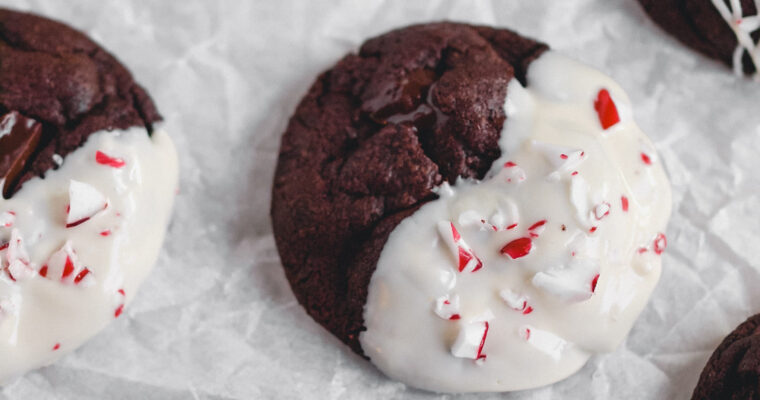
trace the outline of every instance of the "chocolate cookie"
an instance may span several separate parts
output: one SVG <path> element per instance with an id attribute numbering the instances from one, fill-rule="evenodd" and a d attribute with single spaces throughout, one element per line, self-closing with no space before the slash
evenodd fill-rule
<path id="1" fill-rule="evenodd" d="M 691 399 L 698 400 L 739 400 L 760 399 L 760 314 L 752 317 L 740 325 L 729 335 L 720 344 L 707 363 Z"/>
<path id="2" fill-rule="evenodd" d="M 510 78 L 524 81 L 527 66 L 548 47 L 508 30 L 451 23 L 436 23 L 399 29 L 369 40 L 361 46 L 358 54 L 349 54 L 318 78 L 297 108 L 283 137 L 274 183 L 271 212 L 275 237 L 286 275 L 297 298 L 311 316 L 356 352 L 363 354 L 357 337 L 364 328 L 362 315 L 370 279 L 388 235 L 399 222 L 437 195 L 432 190 L 444 181 L 452 182 L 459 177 L 481 178 L 500 154 L 497 143 L 505 118 L 503 106 Z"/>
<path id="3" fill-rule="evenodd" d="M 639 0 L 644 9 L 657 24 L 685 44 L 712 58 L 716 59 L 733 68 L 737 74 L 758 75 L 760 67 L 760 20 L 758 2 L 754 0 Z"/>
<path id="4" fill-rule="evenodd" d="M 151 99 L 141 87 L 135 83 L 129 71 L 110 54 L 81 33 L 61 23 L 31 14 L 0 8 L 0 114 L 3 118 L 3 131 L 13 129 L 13 136 L 29 137 L 35 140 L 17 140 L 5 137 L 0 142 L 0 175 L 5 181 L 3 193 L 7 197 L 16 191 L 23 183 L 36 176 L 44 176 L 45 172 L 58 167 L 54 155 L 63 157 L 81 146 L 92 133 L 102 130 L 125 129 L 131 127 L 145 127 L 150 133 L 152 124 L 162 119 Z M 38 121 L 39 127 L 29 131 L 22 127 L 22 122 Z"/>
<path id="5" fill-rule="evenodd" d="M 178 171 L 176 153 L 168 134 L 152 124 L 161 119 L 152 101 L 121 63 L 86 36 L 58 22 L 30 14 L 0 9 L 0 178 L 4 182 L 0 202 L 0 384 L 73 351 L 109 323 L 123 314 L 157 259 L 170 216 L 177 183 Z"/>

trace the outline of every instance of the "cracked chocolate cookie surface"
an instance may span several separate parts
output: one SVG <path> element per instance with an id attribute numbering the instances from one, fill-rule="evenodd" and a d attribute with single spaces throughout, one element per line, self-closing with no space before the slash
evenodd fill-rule
<path id="1" fill-rule="evenodd" d="M 500 153 L 498 142 L 505 118 L 503 107 L 509 81 L 514 78 L 524 82 L 527 65 L 547 49 L 546 45 L 521 36 L 509 30 L 452 23 L 433 23 L 402 28 L 366 41 L 356 54 L 348 54 L 331 69 L 321 74 L 298 106 L 283 136 L 274 182 L 271 212 L 275 238 L 286 275 L 297 298 L 309 315 L 358 353 L 363 354 L 357 337 L 363 329 L 363 311 L 370 279 L 388 235 L 399 222 L 436 196 L 433 189 L 445 181 L 452 182 L 459 177 L 482 178 Z"/>
<path id="2" fill-rule="evenodd" d="M 0 156 L 6 159 L 4 164 L 22 166 L 16 169 L 8 168 L 0 172 L 6 180 L 5 196 L 10 195 L 19 189 L 23 183 L 36 176 L 44 176 L 45 172 L 58 166 L 53 155 L 64 157 L 81 146 L 91 134 L 101 130 L 124 129 L 143 125 L 150 132 L 154 123 L 161 118 L 148 94 L 135 82 L 127 69 L 114 57 L 83 34 L 61 23 L 35 15 L 0 8 L 0 114 L 3 118 L 2 130 L 10 130 L 15 125 L 11 122 L 29 121 L 31 127 L 35 121 L 41 125 L 37 134 L 33 128 L 25 132 L 17 131 L 20 138 L 12 143 L 0 143 Z M 21 151 L 16 143 L 24 143 L 25 148 Z M 39 135 L 33 140 L 24 140 L 33 135 Z"/>

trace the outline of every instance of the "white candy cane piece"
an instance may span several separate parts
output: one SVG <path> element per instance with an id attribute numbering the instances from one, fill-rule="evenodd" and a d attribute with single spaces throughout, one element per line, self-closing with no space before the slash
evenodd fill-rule
<path id="1" fill-rule="evenodd" d="M 598 263 L 590 259 L 572 259 L 567 266 L 559 266 L 535 274 L 532 280 L 533 285 L 562 300 L 568 302 L 578 302 L 588 300 L 592 295 L 594 291 L 597 278 L 600 269 Z"/>
<path id="2" fill-rule="evenodd" d="M 452 355 L 459 358 L 466 358 L 476 360 L 485 359 L 486 356 L 483 351 L 488 333 L 489 325 L 489 321 L 493 318 L 493 314 L 489 310 L 480 316 L 473 319 L 466 323 L 461 324 L 459 333 L 451 349 Z"/>
<path id="3" fill-rule="evenodd" d="M 437 315 L 443 319 L 448 320 L 458 320 L 461 318 L 459 312 L 460 303 L 458 295 L 446 295 L 440 297 L 436 299 L 434 307 L 434 311 Z"/>
<path id="4" fill-rule="evenodd" d="M 30 259 L 19 230 L 14 228 L 11 233 L 11 237 L 8 243 L 2 250 L 5 260 L 4 264 L 7 275 L 14 281 L 20 281 L 34 276 L 34 269 L 31 265 Z"/>
<path id="5" fill-rule="evenodd" d="M 515 184 L 520 183 L 526 180 L 527 176 L 524 169 L 519 166 L 514 162 L 508 161 L 503 165 L 503 169 L 499 174 L 502 178 L 504 182 L 511 183 Z"/>
<path id="6" fill-rule="evenodd" d="M 72 247 L 71 242 L 67 241 L 60 250 L 54 252 L 40 270 L 39 274 L 44 277 L 66 284 L 70 284 L 85 287 L 92 286 L 95 282 L 93 275 L 90 270 L 81 263 Z"/>
<path id="7" fill-rule="evenodd" d="M 525 315 L 529 314 L 533 311 L 532 307 L 528 305 L 528 300 L 527 296 L 522 295 L 512 290 L 508 289 L 504 289 L 499 292 L 500 297 L 504 300 L 507 305 L 514 310 L 522 313 Z"/>
<path id="8" fill-rule="evenodd" d="M 448 221 L 440 221 L 437 225 L 438 231 L 443 241 L 456 261 L 457 265 L 457 269 L 461 272 L 477 272 L 483 265 L 480 259 L 476 256 L 472 250 L 462 238 L 452 222 Z"/>
<path id="9" fill-rule="evenodd" d="M 586 158 L 585 152 L 583 150 L 533 140 L 531 143 L 533 149 L 542 154 L 554 170 L 546 178 L 551 181 L 559 181 L 563 175 L 572 174 L 575 170 Z"/>
<path id="10" fill-rule="evenodd" d="M 556 360 L 560 359 L 563 351 L 567 345 L 567 341 L 556 335 L 547 331 L 534 328 L 530 326 L 524 326 L 519 329 L 519 334 L 527 343 Z"/>
<path id="11" fill-rule="evenodd" d="M 107 208 L 108 203 L 106 197 L 91 185 L 74 180 L 70 180 L 69 193 L 70 200 L 66 225 L 67 228 L 73 227 L 85 222 L 101 211 Z"/>
<path id="12" fill-rule="evenodd" d="M 14 225 L 16 216 L 15 212 L 11 211 L 6 211 L 0 214 L 0 227 L 11 227 Z"/>

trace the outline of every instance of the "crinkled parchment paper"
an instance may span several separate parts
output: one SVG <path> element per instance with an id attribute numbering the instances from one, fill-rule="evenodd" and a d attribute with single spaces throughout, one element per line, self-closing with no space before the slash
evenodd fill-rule
<path id="1" fill-rule="evenodd" d="M 734 77 L 728 68 L 697 55 L 663 33 L 649 21 L 634 0 L 387 1 L 77 0 L 8 0 L 2 4 L 51 16 L 85 31 L 124 61 L 156 100 L 181 155 L 181 189 L 164 250 L 155 270 L 125 315 L 76 352 L 49 367 L 31 373 L 2 388 L 1 399 L 347 399 L 360 398 L 652 399 L 687 399 L 708 356 L 723 337 L 749 315 L 760 312 L 760 262 L 754 253 L 760 245 L 760 84 Z M 673 182 L 675 207 L 668 231 L 669 244 L 661 282 L 626 342 L 614 353 L 594 357 L 579 373 L 551 387 L 510 394 L 443 396 L 414 390 L 389 380 L 314 323 L 298 305 L 286 282 L 273 241 L 269 217 L 270 186 L 281 134 L 291 112 L 316 75 L 371 36 L 405 24 L 448 19 L 510 27 L 551 44 L 553 48 L 597 67 L 616 78 L 632 97 L 637 122 L 653 138 Z"/>

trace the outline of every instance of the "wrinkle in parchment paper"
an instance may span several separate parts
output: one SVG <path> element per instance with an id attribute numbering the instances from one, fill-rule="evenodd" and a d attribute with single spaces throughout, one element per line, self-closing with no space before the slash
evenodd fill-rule
<path id="1" fill-rule="evenodd" d="M 760 241 L 756 224 L 760 202 L 760 112 L 760 84 L 734 77 L 727 68 L 693 53 L 657 29 L 632 0 L 475 0 L 410 2 L 406 1 L 226 1 L 186 0 L 179 2 L 139 0 L 4 0 L 3 5 L 40 12 L 83 29 L 121 59 L 155 98 L 181 155 L 181 189 L 164 251 L 153 273 L 126 314 L 82 348 L 49 367 L 31 373 L 1 389 L 0 399 L 352 399 L 356 398 L 465 399 L 688 399 L 706 359 L 724 336 L 748 316 L 760 310 L 760 264 L 754 253 Z M 662 280 L 626 342 L 614 353 L 594 357 L 579 373 L 556 385 L 520 393 L 442 396 L 414 390 L 389 380 L 313 322 L 298 305 L 285 280 L 274 245 L 268 213 L 272 176 L 281 134 L 294 107 L 318 74 L 367 38 L 406 24 L 446 19 L 509 27 L 550 44 L 554 49 L 588 63 L 616 78 L 631 96 L 638 123 L 655 142 L 674 186 L 674 212 L 667 233 L 669 239 Z"/>

